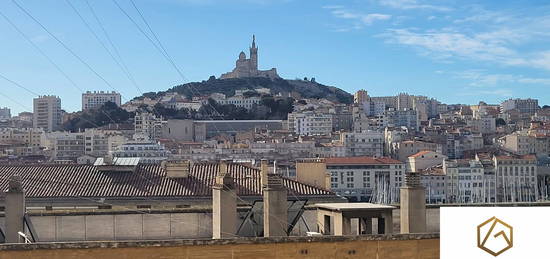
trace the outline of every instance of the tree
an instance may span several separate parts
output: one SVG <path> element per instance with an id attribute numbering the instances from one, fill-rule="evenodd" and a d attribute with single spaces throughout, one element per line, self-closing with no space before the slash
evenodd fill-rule
<path id="1" fill-rule="evenodd" d="M 103 126 L 112 123 L 117 123 L 126 122 L 131 117 L 131 113 L 119 107 L 114 103 L 108 102 L 99 108 L 86 110 L 76 113 L 74 117 L 63 124 L 63 129 L 73 132 L 84 129 L 89 128 L 94 128 Z"/>

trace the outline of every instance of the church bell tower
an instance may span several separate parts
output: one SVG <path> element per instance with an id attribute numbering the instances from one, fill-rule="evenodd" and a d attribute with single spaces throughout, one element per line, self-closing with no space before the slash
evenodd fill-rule
<path id="1" fill-rule="evenodd" d="M 253 38 L 252 45 L 250 48 L 250 56 L 251 68 L 253 71 L 257 71 L 258 69 L 258 49 L 256 46 L 255 39 L 255 35 L 253 35 Z"/>

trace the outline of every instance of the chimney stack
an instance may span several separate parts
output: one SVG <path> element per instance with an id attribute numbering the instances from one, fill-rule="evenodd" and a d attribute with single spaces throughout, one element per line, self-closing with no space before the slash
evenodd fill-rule
<path id="1" fill-rule="evenodd" d="M 260 177 L 261 183 L 261 187 L 263 188 L 267 185 L 267 181 L 268 171 L 269 170 L 268 165 L 268 160 L 266 159 L 262 159 L 260 163 L 260 169 L 261 173 Z"/>
<path id="2" fill-rule="evenodd" d="M 192 166 L 190 161 L 188 160 L 183 160 L 179 161 L 163 161 L 163 165 L 166 171 L 166 174 L 168 178 L 187 178 L 189 175 L 191 167 Z"/>
<path id="3" fill-rule="evenodd" d="M 267 181 L 263 189 L 264 211 L 264 237 L 283 236 L 287 236 L 288 222 L 288 214 L 287 191 L 283 184 L 283 181 L 281 177 L 274 172 L 267 174 Z"/>
<path id="4" fill-rule="evenodd" d="M 5 212 L 5 218 L 6 234 L 5 232 L 6 243 L 20 243 L 19 232 L 24 232 L 24 218 L 26 210 L 25 201 L 25 195 L 23 190 L 21 177 L 17 175 L 14 175 L 9 178 L 9 185 L 8 189 L 5 193 L 5 201 L 6 205 Z"/>
<path id="5" fill-rule="evenodd" d="M 401 233 L 405 234 L 410 233 L 422 233 L 426 232 L 426 211 L 425 190 L 420 181 L 420 175 L 417 173 L 408 172 L 405 177 L 405 186 L 401 187 L 400 192 L 400 215 Z"/>
<path id="6" fill-rule="evenodd" d="M 222 160 L 219 165 L 219 170 L 215 180 L 215 183 L 213 187 L 213 202 L 212 206 L 213 214 L 213 239 L 230 238 L 236 236 L 237 220 L 237 210 L 236 195 L 233 179 L 228 171 L 228 166 L 226 161 Z"/>
<path id="7" fill-rule="evenodd" d="M 106 155 L 103 160 L 104 160 L 104 165 L 113 165 L 113 159 L 112 155 L 108 154 L 110 155 Z"/>

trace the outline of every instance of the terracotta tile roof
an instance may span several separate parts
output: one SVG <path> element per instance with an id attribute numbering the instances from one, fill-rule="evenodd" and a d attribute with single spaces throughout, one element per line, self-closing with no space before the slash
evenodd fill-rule
<path id="1" fill-rule="evenodd" d="M 151 197 L 167 197 L 200 198 L 211 197 L 211 188 L 214 184 L 215 176 L 218 171 L 218 164 L 210 163 L 202 163 L 193 165 L 188 178 L 167 178 L 165 170 L 159 165 L 138 165 L 136 172 L 100 172 L 92 165 L 11 165 L 0 165 L 0 189 L 5 191 L 8 187 L 8 180 L 11 175 L 18 174 L 22 178 L 25 191 L 28 198 L 64 198 L 85 197 L 128 198 Z M 258 196 L 262 195 L 259 169 L 237 164 L 229 164 L 228 169 L 235 180 L 238 196 Z M 332 192 L 292 180 L 284 177 L 283 182 L 289 191 L 289 197 L 295 196 L 335 196 Z M 4 196 L 3 191 L 0 196 Z"/>
<path id="2" fill-rule="evenodd" d="M 433 153 L 433 151 L 426 150 L 424 151 L 420 151 L 417 153 L 410 156 L 409 157 L 409 158 L 412 157 L 414 158 L 419 157 L 426 154 Z"/>
<path id="3" fill-rule="evenodd" d="M 391 158 L 385 157 L 381 157 L 379 158 L 363 156 L 364 157 L 338 157 L 326 158 L 325 160 L 327 165 L 346 164 L 403 164 L 403 162 Z"/>

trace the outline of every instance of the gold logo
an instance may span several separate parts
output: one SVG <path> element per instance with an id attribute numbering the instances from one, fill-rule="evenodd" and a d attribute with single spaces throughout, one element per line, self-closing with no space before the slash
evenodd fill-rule
<path id="1" fill-rule="evenodd" d="M 496 217 L 492 217 L 484 222 L 477 226 L 477 244 L 479 248 L 496 257 L 507 250 L 513 247 L 513 227 L 504 222 Z"/>

